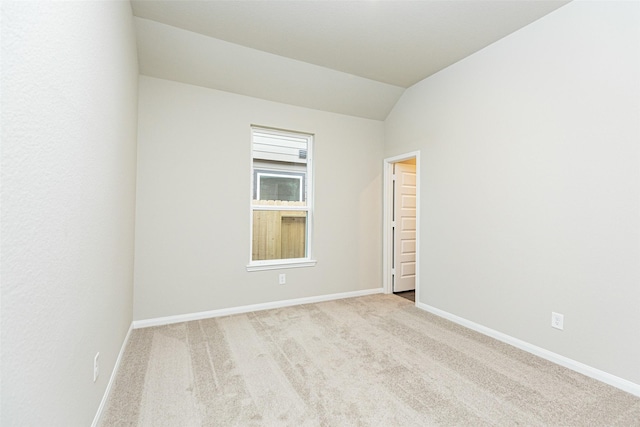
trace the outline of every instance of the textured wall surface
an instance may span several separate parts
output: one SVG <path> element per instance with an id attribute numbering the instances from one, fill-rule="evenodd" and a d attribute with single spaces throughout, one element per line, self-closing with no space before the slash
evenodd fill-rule
<path id="1" fill-rule="evenodd" d="M 1 266 L 2 289 L 1 336 L 2 425 L 61 426 L 89 426 L 98 407 L 131 320 L 132 302 L 137 96 L 137 64 L 130 6 L 128 2 L 2 2 L 2 61 Z M 101 376 L 93 383 L 93 357 L 100 351 Z"/>
<path id="2" fill-rule="evenodd" d="M 553 13 L 414 86 L 405 93 L 385 123 L 385 156 L 421 149 L 421 302 L 626 379 L 640 385 L 640 63 L 640 2 L 600 2 L 574 1 Z M 551 311 L 564 314 L 564 332 L 550 328 Z"/>
<path id="3" fill-rule="evenodd" d="M 382 122 L 311 110 L 148 77 L 141 76 L 140 81 L 134 311 L 134 318 L 138 320 L 297 298 L 376 288 L 381 287 L 382 145 L 383 133 Z M 315 267 L 248 272 L 250 233 L 249 222 L 251 147 L 249 126 L 253 124 L 315 134 L 314 156 L 315 204 L 313 256 L 318 262 Z M 281 271 L 287 274 L 287 285 L 278 285 L 278 275 Z"/>

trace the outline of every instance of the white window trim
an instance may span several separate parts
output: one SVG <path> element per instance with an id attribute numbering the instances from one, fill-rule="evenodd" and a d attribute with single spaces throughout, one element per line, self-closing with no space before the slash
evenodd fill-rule
<path id="1" fill-rule="evenodd" d="M 256 271 L 284 269 L 307 267 L 312 267 L 316 265 L 317 261 L 313 259 L 307 258 L 298 258 L 294 259 L 267 260 L 261 261 L 254 261 L 246 266 L 248 272 Z"/>
<path id="2" fill-rule="evenodd" d="M 250 212 L 249 262 L 246 267 L 248 272 L 257 271 L 294 268 L 309 267 L 314 267 L 318 261 L 312 258 L 313 238 L 313 223 L 314 197 L 313 150 L 314 135 L 307 133 L 283 130 L 252 125 L 250 129 L 250 134 L 251 148 L 250 153 L 251 169 L 251 183 L 249 196 Z M 306 206 L 262 206 L 253 204 L 253 190 L 254 180 L 253 176 L 254 170 L 253 164 L 254 160 L 253 155 L 253 133 L 254 129 L 266 133 L 271 133 L 277 135 L 285 135 L 290 134 L 298 137 L 303 136 L 307 137 L 306 180 L 306 185 L 308 190 L 306 196 Z M 307 211 L 307 216 L 306 257 L 302 258 L 252 261 L 253 231 L 253 212 L 256 210 L 276 210 Z"/>

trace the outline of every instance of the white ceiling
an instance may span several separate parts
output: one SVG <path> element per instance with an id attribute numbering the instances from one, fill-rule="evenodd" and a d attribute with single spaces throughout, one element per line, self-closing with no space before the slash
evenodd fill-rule
<path id="1" fill-rule="evenodd" d="M 324 0 L 272 1 L 132 0 L 136 24 L 140 73 L 147 75 L 305 107 L 379 120 L 384 120 L 406 88 L 540 18 L 568 2 L 564 0 L 490 0 L 356 1 Z"/>

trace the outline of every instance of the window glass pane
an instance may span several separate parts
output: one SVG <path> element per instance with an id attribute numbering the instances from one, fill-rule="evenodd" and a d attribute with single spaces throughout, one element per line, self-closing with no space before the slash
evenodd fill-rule
<path id="1" fill-rule="evenodd" d="M 261 200 L 272 200 L 295 201 L 299 201 L 301 197 L 301 183 L 300 179 L 269 176 L 262 176 L 259 183 L 260 197 Z"/>
<path id="2" fill-rule="evenodd" d="M 307 211 L 283 210 L 253 210 L 252 261 L 265 260 L 301 258 L 306 257 Z"/>
<path id="3" fill-rule="evenodd" d="M 298 201 L 301 201 L 303 195 L 302 180 L 302 176 L 292 176 L 290 177 L 259 173 L 257 186 L 259 192 L 256 196 L 258 200 Z"/>
<path id="4" fill-rule="evenodd" d="M 311 145 L 313 141 L 311 135 L 252 127 L 252 213 L 253 219 L 251 261 L 307 258 L 309 250 L 308 246 L 311 220 L 313 215 L 310 209 L 311 192 Z"/>

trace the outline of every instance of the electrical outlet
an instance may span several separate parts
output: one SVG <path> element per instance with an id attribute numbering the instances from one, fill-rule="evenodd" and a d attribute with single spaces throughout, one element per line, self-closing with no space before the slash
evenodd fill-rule
<path id="1" fill-rule="evenodd" d="M 99 352 L 95 355 L 94 360 L 93 379 L 93 380 L 95 383 L 99 375 L 99 355 L 100 353 Z"/>
<path id="2" fill-rule="evenodd" d="M 552 312 L 551 321 L 551 326 L 556 329 L 563 330 L 563 318 L 564 318 L 563 314 Z"/>
<path id="3" fill-rule="evenodd" d="M 284 285 L 286 282 L 286 274 L 282 273 L 280 274 L 279 275 L 279 283 L 280 285 Z"/>

